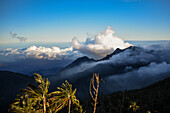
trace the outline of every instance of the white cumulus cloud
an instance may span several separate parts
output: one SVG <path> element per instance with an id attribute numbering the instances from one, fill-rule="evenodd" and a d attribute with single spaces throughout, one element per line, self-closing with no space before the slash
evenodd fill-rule
<path id="1" fill-rule="evenodd" d="M 90 38 L 87 38 L 85 43 L 84 45 L 80 44 L 79 40 L 77 38 L 73 38 L 72 43 L 74 50 L 80 51 L 82 53 L 86 54 L 90 57 L 95 59 L 99 59 L 104 57 L 109 54 L 111 54 L 114 50 L 118 49 L 116 48 L 124 49 L 128 47 L 133 45 L 132 44 L 126 43 L 120 38 L 114 35 L 114 31 L 110 28 L 112 27 L 107 27 L 107 29 Z"/>

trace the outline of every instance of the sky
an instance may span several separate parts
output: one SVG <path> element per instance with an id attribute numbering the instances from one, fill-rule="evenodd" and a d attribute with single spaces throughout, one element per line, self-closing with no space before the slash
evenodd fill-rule
<path id="1" fill-rule="evenodd" d="M 26 42 L 22 43 L 33 42 L 46 42 L 44 43 L 53 42 L 72 42 L 73 37 L 77 37 L 81 41 L 86 41 L 87 33 L 93 35 L 99 32 L 105 30 L 110 25 L 114 31 L 116 35 L 125 40 L 170 40 L 170 0 L 0 0 L 0 44 L 15 43 L 20 41 L 17 39 L 25 39 L 26 37 Z M 16 33 L 15 38 L 9 34 L 12 34 Z"/>

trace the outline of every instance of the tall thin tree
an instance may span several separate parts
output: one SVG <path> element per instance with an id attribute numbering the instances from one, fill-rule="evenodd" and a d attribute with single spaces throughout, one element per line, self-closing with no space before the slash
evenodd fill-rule
<path id="1" fill-rule="evenodd" d="M 99 86 L 100 81 L 99 78 L 99 74 L 95 74 L 97 73 L 93 74 L 93 76 L 90 81 L 89 90 L 91 96 L 94 102 L 93 106 L 94 105 L 93 113 L 97 112 L 96 111 L 97 99 L 98 98 Z M 93 89 L 94 90 L 91 89 L 92 87 Z M 92 94 L 92 92 L 93 92 L 93 93 Z"/>
<path id="2" fill-rule="evenodd" d="M 50 83 L 48 80 L 49 79 L 43 79 L 42 76 L 36 73 L 34 75 L 36 76 L 34 76 L 37 86 L 31 85 L 33 84 L 28 84 L 28 89 L 22 89 L 21 91 L 25 94 L 26 94 L 30 95 L 30 99 L 34 99 L 34 101 L 32 102 L 39 103 L 39 104 L 41 107 L 40 103 L 42 102 L 43 104 L 42 109 L 43 107 L 43 113 L 46 113 L 47 109 L 46 105 L 47 105 L 48 90 Z M 40 107 L 38 108 L 41 109 Z"/>
<path id="3" fill-rule="evenodd" d="M 80 110 L 78 111 L 81 113 L 83 112 L 82 105 L 81 107 L 79 100 L 76 98 L 75 93 L 76 95 L 76 90 L 75 88 L 73 92 L 72 87 L 72 86 L 66 79 L 65 83 L 63 83 L 61 87 L 57 87 L 58 91 L 52 92 L 55 93 L 56 96 L 53 96 L 53 104 L 55 107 L 55 113 L 57 112 L 66 106 L 68 106 L 68 113 L 70 113 L 71 107 L 72 104 L 76 106 L 76 110 Z"/>

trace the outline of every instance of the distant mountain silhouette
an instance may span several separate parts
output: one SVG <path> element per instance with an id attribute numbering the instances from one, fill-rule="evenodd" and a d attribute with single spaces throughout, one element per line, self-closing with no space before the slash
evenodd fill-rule
<path id="1" fill-rule="evenodd" d="M 105 64 L 103 63 L 97 64 L 98 63 L 98 62 L 107 60 L 111 58 L 113 56 L 121 53 L 129 49 L 129 50 L 134 51 L 140 51 L 143 49 L 135 46 L 131 46 L 125 49 L 120 50 L 119 48 L 114 51 L 114 52 L 109 55 L 108 55 L 102 59 L 98 60 L 91 59 L 86 56 L 79 58 L 74 61 L 70 64 L 60 70 L 57 74 L 51 76 L 64 76 L 63 73 L 69 76 L 76 76 L 77 74 L 82 75 L 87 75 L 87 72 L 95 73 L 99 73 L 103 76 L 107 76 L 115 74 L 120 74 L 124 73 L 128 71 L 131 71 L 129 70 L 125 70 L 125 68 L 129 65 L 125 64 L 119 65 L 107 64 L 109 63 Z M 75 67 L 80 68 L 81 64 L 83 64 L 84 63 L 88 64 L 95 63 L 96 63 L 96 64 L 96 65 L 91 68 L 88 69 L 84 71 L 72 74 L 71 72 L 69 73 L 65 73 L 70 69 L 74 69 Z M 148 65 L 150 63 L 143 63 L 139 62 L 141 63 L 131 64 L 130 66 L 135 69 L 139 69 L 137 68 Z M 89 67 L 84 67 L 87 68 Z M 75 71 L 77 70 L 72 70 Z"/>

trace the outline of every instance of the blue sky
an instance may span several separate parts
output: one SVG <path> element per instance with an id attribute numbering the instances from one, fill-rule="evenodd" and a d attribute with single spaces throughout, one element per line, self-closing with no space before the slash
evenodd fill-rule
<path id="1" fill-rule="evenodd" d="M 78 37 L 82 41 L 86 40 L 87 33 L 91 34 L 95 34 L 107 28 L 107 26 L 111 26 L 114 31 L 115 29 L 116 35 L 125 40 L 170 40 L 170 4 L 169 0 L 0 0 L 0 43 L 11 43 L 18 42 L 17 38 L 12 38 L 9 34 L 10 31 L 17 33 L 19 37 L 20 36 L 26 37 L 28 38 L 27 42 L 67 42 L 71 41 L 74 36 Z"/>

